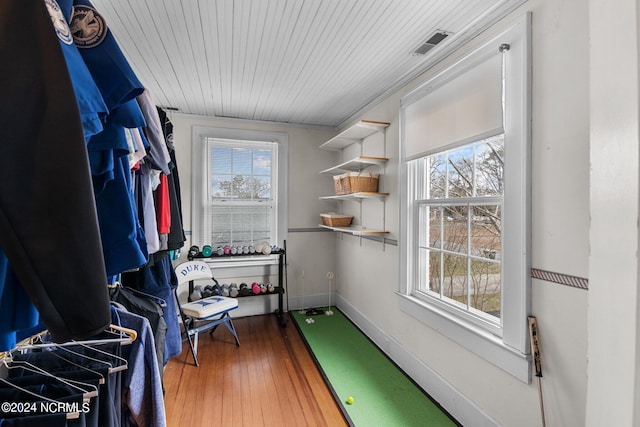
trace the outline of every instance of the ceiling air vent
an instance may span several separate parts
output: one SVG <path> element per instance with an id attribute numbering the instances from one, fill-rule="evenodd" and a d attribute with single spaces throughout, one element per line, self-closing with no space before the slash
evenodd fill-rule
<path id="1" fill-rule="evenodd" d="M 415 55 L 423 55 L 433 48 L 448 36 L 450 34 L 443 32 L 439 31 L 432 36 L 423 44 L 416 49 L 413 53 Z"/>

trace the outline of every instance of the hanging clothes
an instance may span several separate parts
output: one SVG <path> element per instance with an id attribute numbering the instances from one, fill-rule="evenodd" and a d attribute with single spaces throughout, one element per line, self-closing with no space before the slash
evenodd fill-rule
<path id="1" fill-rule="evenodd" d="M 73 14 L 69 25 L 75 42 L 94 80 L 100 91 L 110 113 L 118 106 L 130 100 L 134 99 L 144 91 L 143 86 L 133 71 L 118 45 L 105 20 L 88 0 L 59 0 L 61 4 L 73 3 Z M 91 25 L 87 25 L 90 21 Z"/>
<path id="2" fill-rule="evenodd" d="M 129 368 L 123 376 L 122 413 L 122 426 L 145 426 L 164 427 L 166 423 L 166 418 L 160 374 L 161 367 L 157 363 L 155 345 L 149 322 L 146 318 L 112 307 L 113 323 L 139 331 L 138 338 L 129 346 L 123 347 L 123 357 L 127 359 Z"/>
<path id="3" fill-rule="evenodd" d="M 95 203 L 97 207 L 100 229 L 103 237 L 102 242 L 106 271 L 109 276 L 116 275 L 124 271 L 137 268 L 146 264 L 148 257 L 146 240 L 137 216 L 137 210 L 131 189 L 131 176 L 128 166 L 128 160 L 126 156 L 121 156 L 114 161 L 114 180 L 107 184 L 102 192 L 96 196 Z"/>
<path id="4" fill-rule="evenodd" d="M 171 161 L 170 165 L 171 173 L 168 177 L 169 197 L 172 221 L 169 233 L 167 245 L 169 250 L 176 250 L 182 248 L 186 241 L 186 237 L 183 226 L 182 208 L 180 183 L 178 167 L 175 150 L 173 143 L 173 125 L 163 111 L 161 115 L 161 120 L 164 120 L 164 124 L 163 129 L 165 133 L 165 137 Z"/>
<path id="5" fill-rule="evenodd" d="M 108 293 L 105 284 L 106 278 L 84 135 L 77 102 L 65 59 L 45 3 L 41 1 L 3 0 L 0 4 L 0 57 L 9 58 L 0 69 L 0 85 L 2 96 L 0 107 L 0 125 L 4 131 L 4 142 L 0 146 L 0 234 L 0 244 L 18 280 L 36 307 L 43 321 L 57 342 L 85 338 L 105 328 L 110 322 Z M 81 255 L 81 263 L 75 255 Z"/>
<path id="6" fill-rule="evenodd" d="M 161 250 L 155 206 L 153 195 L 152 181 L 153 177 L 152 172 L 149 165 L 145 163 L 140 163 L 134 175 L 134 195 L 138 209 L 138 219 L 142 226 L 146 237 L 147 245 L 147 250 L 149 254 L 153 254 Z"/>
<path id="7" fill-rule="evenodd" d="M 167 326 L 167 330 L 165 344 L 165 351 L 163 365 L 167 363 L 169 358 L 174 357 L 180 354 L 182 350 L 182 341 L 180 329 L 178 322 L 178 313 L 173 292 L 178 283 L 168 252 L 163 252 L 151 256 L 151 260 L 145 267 L 133 272 L 127 272 L 122 274 L 122 283 L 127 286 L 157 297 L 163 299 L 167 305 L 164 309 L 163 317 Z"/>
<path id="8" fill-rule="evenodd" d="M 37 404 L 29 407 L 30 411 L 10 412 L 5 411 L 0 414 L 0 425 L 35 425 L 42 421 L 41 417 L 51 412 L 72 411 L 66 415 L 75 415 L 66 418 L 69 426 L 108 427 L 117 427 L 121 425 L 122 393 L 121 373 L 128 368 L 128 362 L 121 355 L 121 343 L 132 341 L 107 332 L 107 340 L 95 336 L 91 347 L 81 341 L 58 344 L 49 343 L 49 334 L 45 331 L 36 335 L 34 344 L 33 337 L 26 343 L 22 343 L 1 359 L 4 373 L 4 380 L 0 381 L 0 400 L 12 402 L 31 402 Z M 56 405 L 50 407 L 41 404 L 63 402 L 71 405 L 61 407 Z"/>
<path id="9" fill-rule="evenodd" d="M 174 251 L 183 247 L 186 240 L 183 226 L 181 196 L 180 195 L 180 182 L 173 138 L 173 125 L 169 119 L 165 111 L 160 108 L 157 108 L 158 113 L 162 127 L 163 134 L 170 161 L 169 166 L 170 172 L 167 176 L 168 199 L 171 221 L 166 240 L 166 249 Z"/>
<path id="10" fill-rule="evenodd" d="M 87 144 L 94 183 L 95 201 L 101 233 L 105 267 L 109 277 L 130 269 L 134 269 L 146 264 L 148 258 L 147 245 L 142 227 L 138 220 L 137 210 L 133 194 L 131 176 L 128 159 L 129 151 L 125 128 L 146 127 L 146 121 L 135 99 L 145 90 L 122 53 L 105 20 L 89 1 L 62 0 L 64 10 L 73 3 L 73 11 L 70 26 L 75 43 L 105 101 L 109 111 L 103 131 L 90 137 Z"/>
<path id="11" fill-rule="evenodd" d="M 146 318 L 111 306 L 112 327 L 86 341 L 77 341 L 58 344 L 50 343 L 48 333 L 40 333 L 3 355 L 0 361 L 3 368 L 3 375 L 0 379 L 0 402 L 28 402 L 38 404 L 29 407 L 30 411 L 13 412 L 9 411 L 0 411 L 0 425 L 21 426 L 45 425 L 50 426 L 61 425 L 79 427 L 166 426 L 165 411 L 160 376 L 150 324 Z M 59 402 L 68 404 L 64 407 L 54 406 L 52 411 L 68 411 L 51 416 L 42 404 Z M 127 335 L 113 335 L 114 325 L 128 327 Z"/>
<path id="12" fill-rule="evenodd" d="M 19 339 L 18 335 L 19 331 L 28 330 L 38 324 L 39 320 L 39 314 L 26 293 L 12 269 L 1 247 L 0 250 L 0 313 L 3 313 L 0 317 L 0 349 L 4 350 L 13 348 Z"/>
<path id="13" fill-rule="evenodd" d="M 111 300 L 119 304 L 129 312 L 146 318 L 149 322 L 154 340 L 158 364 L 161 368 L 165 363 L 165 346 L 167 330 L 167 325 L 164 319 L 164 308 L 153 298 L 137 294 L 134 290 L 119 285 L 111 289 L 110 294 Z M 162 370 L 160 370 L 160 376 L 162 382 Z"/>
<path id="14" fill-rule="evenodd" d="M 64 10 L 56 0 L 44 0 L 50 15 L 64 55 L 68 70 L 74 89 L 75 97 L 77 101 L 84 133 L 87 138 L 102 131 L 103 127 L 102 122 L 108 113 L 108 109 L 77 47 L 73 41 L 73 36 L 68 25 L 71 19 L 72 11 L 72 2 L 63 3 Z"/>
<path id="15" fill-rule="evenodd" d="M 137 102 L 146 120 L 147 124 L 143 129 L 144 134 L 150 146 L 146 159 L 151 165 L 155 169 L 159 170 L 166 175 L 171 173 L 169 166 L 170 158 L 162 129 L 162 124 L 159 117 L 158 112 L 151 95 L 146 88 L 136 99 Z"/>

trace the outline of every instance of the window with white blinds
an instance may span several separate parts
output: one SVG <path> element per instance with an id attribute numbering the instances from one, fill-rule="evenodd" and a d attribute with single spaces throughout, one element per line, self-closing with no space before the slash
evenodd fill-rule
<path id="1" fill-rule="evenodd" d="M 267 242 L 272 245 L 281 245 L 286 238 L 286 220 L 287 134 L 217 128 L 194 127 L 193 156 L 192 244 L 198 245 L 225 246 L 247 246 Z"/>
<path id="2" fill-rule="evenodd" d="M 274 142 L 246 141 L 211 138 L 206 138 L 204 145 L 206 152 L 206 201 L 202 218 L 202 228 L 205 238 L 213 247 L 226 245 L 243 246 L 264 242 L 271 242 L 275 240 L 273 234 L 276 228 L 278 188 L 272 184 L 277 182 L 277 157 L 278 145 Z"/>

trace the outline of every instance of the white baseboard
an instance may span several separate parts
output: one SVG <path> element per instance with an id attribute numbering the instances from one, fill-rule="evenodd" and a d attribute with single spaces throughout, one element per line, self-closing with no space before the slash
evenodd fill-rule
<path id="1" fill-rule="evenodd" d="M 338 308 L 355 324 L 392 360 L 416 383 L 421 387 L 462 425 L 478 427 L 495 427 L 500 425 L 480 408 L 419 359 L 362 314 L 338 294 L 336 298 Z"/>
<path id="2" fill-rule="evenodd" d="M 301 296 L 289 296 L 288 302 L 290 311 L 313 308 L 321 308 L 329 306 L 329 297 L 327 293 L 323 293 L 321 294 L 317 294 Z M 330 305 L 336 306 L 336 294 L 332 294 L 331 299 L 332 304 Z"/>

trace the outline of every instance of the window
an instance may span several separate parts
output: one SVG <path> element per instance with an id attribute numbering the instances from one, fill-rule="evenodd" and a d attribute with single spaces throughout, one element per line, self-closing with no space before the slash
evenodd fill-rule
<path id="1" fill-rule="evenodd" d="M 193 202 L 193 243 L 215 247 L 227 245 L 248 246 L 263 242 L 281 245 L 285 239 L 286 223 L 286 162 L 287 138 L 285 134 L 268 133 L 228 129 L 196 127 L 194 131 L 193 163 L 194 167 L 193 174 L 194 197 Z"/>
<path id="2" fill-rule="evenodd" d="M 414 175 L 427 185 L 415 187 L 419 190 L 413 197 L 417 210 L 419 239 L 417 243 L 419 279 L 416 284 L 416 290 L 466 313 L 474 320 L 496 326 L 494 332 L 499 333 L 501 313 L 501 243 L 504 179 L 503 174 L 504 138 L 502 133 L 494 137 L 464 145 L 460 147 L 410 161 L 407 167 L 415 169 Z"/>
<path id="3" fill-rule="evenodd" d="M 272 242 L 276 240 L 272 234 L 276 229 L 274 221 L 277 217 L 277 186 L 272 189 L 272 183 L 277 181 L 277 143 L 265 142 L 229 140 L 206 138 L 207 160 L 207 195 L 203 218 L 203 236 L 213 247 L 226 245 L 241 246 L 253 245 L 260 242 Z"/>
<path id="4" fill-rule="evenodd" d="M 467 56 L 401 100 L 401 183 L 401 234 L 404 243 L 400 246 L 401 306 L 403 310 L 524 381 L 530 381 L 527 317 L 529 313 L 529 155 L 530 133 L 529 86 L 529 17 Z"/>

